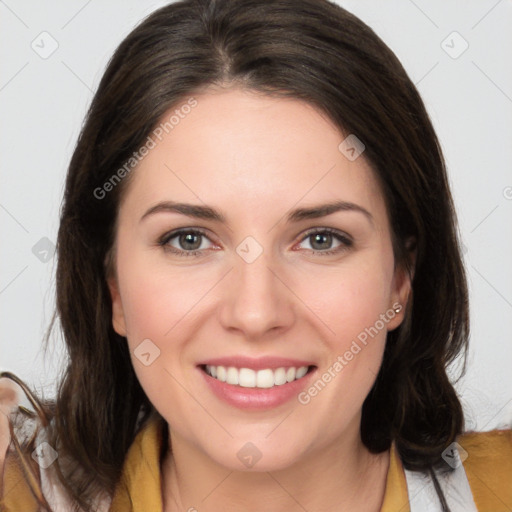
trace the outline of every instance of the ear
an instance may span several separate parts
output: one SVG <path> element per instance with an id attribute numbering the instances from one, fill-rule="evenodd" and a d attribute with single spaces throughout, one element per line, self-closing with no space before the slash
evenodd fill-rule
<path id="1" fill-rule="evenodd" d="M 394 316 L 388 323 L 388 331 L 393 330 L 400 326 L 404 318 L 405 311 L 412 292 L 412 282 L 414 275 L 416 260 L 416 244 L 414 239 L 409 239 L 406 244 L 406 251 L 407 265 L 403 263 L 396 266 L 395 270 L 390 298 L 390 308 L 393 312 Z"/>
<path id="2" fill-rule="evenodd" d="M 112 324 L 115 332 L 124 337 L 126 337 L 127 332 L 123 307 L 118 285 L 116 277 L 110 277 L 106 280 L 108 285 L 112 302 Z"/>

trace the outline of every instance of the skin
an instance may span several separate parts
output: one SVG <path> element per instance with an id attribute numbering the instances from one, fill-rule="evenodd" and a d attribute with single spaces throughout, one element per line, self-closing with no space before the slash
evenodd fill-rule
<path id="1" fill-rule="evenodd" d="M 362 404 L 373 384 L 381 364 L 387 331 L 396 328 L 403 319 L 403 309 L 305 406 L 294 399 L 278 407 L 262 411 L 244 411 L 220 401 L 206 385 L 196 366 L 204 358 L 235 355 L 292 357 L 313 361 L 319 377 L 350 347 L 353 340 L 397 302 L 406 305 L 411 281 L 400 267 L 395 268 L 389 221 L 383 196 L 372 169 L 362 156 L 351 162 L 337 148 L 345 136 L 324 114 L 300 100 L 274 98 L 233 87 L 204 90 L 195 96 L 198 105 L 152 149 L 135 170 L 119 210 L 115 246 L 115 275 L 109 279 L 115 331 L 127 338 L 135 371 L 149 399 L 169 424 L 171 452 L 162 463 L 162 491 L 165 511 L 196 509 L 202 511 L 272 511 L 326 510 L 378 511 L 382 503 L 390 453 L 371 455 L 362 443 L 359 432 Z M 198 256 L 177 256 L 157 243 L 164 234 L 183 227 L 205 229 Z M 352 202 L 370 212 L 371 219 L 357 211 L 341 211 L 319 218 L 287 223 L 285 218 L 290 209 L 327 203 L 336 200 Z M 224 213 L 227 223 L 194 218 L 168 211 L 141 217 L 157 203 L 169 200 L 213 207 Z M 146 367 L 133 354 L 138 345 L 148 337 L 160 350 L 160 356 Z M 309 228 L 331 228 L 351 237 L 351 247 L 334 237 L 315 245 L 315 237 L 304 235 Z M 249 265 L 235 250 L 248 235 L 259 243 L 264 252 Z M 263 456 L 248 470 L 236 454 L 250 440 Z M 185 252 L 188 248 L 176 236 L 167 243 Z M 342 251 L 328 256 L 320 252 L 341 247 Z"/>

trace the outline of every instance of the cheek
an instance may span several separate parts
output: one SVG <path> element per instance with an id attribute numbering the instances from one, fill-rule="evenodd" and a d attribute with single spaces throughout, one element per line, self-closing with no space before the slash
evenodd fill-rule
<path id="1" fill-rule="evenodd" d="M 318 373 L 318 379 L 299 398 L 299 402 L 305 405 L 310 404 L 318 414 L 329 414 L 334 420 L 330 428 L 337 431 L 344 426 L 347 419 L 356 414 L 371 388 L 379 371 L 385 346 L 388 322 L 395 317 L 390 302 L 393 261 L 387 254 L 379 251 L 365 258 L 361 258 L 352 264 L 348 260 L 334 272 L 317 271 L 311 274 L 299 293 L 310 300 L 309 304 L 317 317 L 316 324 L 323 334 L 324 353 L 326 357 L 321 362 Z"/>
<path id="2" fill-rule="evenodd" d="M 146 338 L 161 340 L 171 339 L 174 329 L 178 330 L 180 322 L 186 317 L 188 322 L 194 315 L 195 309 L 203 297 L 212 286 L 215 276 L 205 268 L 198 271 L 190 272 L 184 267 L 175 266 L 166 264 L 164 258 L 155 258 L 155 253 L 145 252 L 138 254 L 133 254 L 118 263 L 118 275 L 125 319 L 127 328 L 128 338 L 132 345 Z"/>
<path id="3" fill-rule="evenodd" d="M 307 298 L 307 306 L 313 311 L 324 326 L 323 330 L 334 345 L 338 344 L 341 350 L 348 341 L 358 336 L 364 329 L 373 325 L 378 321 L 381 315 L 389 311 L 392 281 L 392 262 L 388 258 L 370 257 L 341 265 L 337 268 L 327 272 L 323 269 L 316 269 L 308 275 L 308 279 L 299 286 L 298 296 Z"/>
<path id="4" fill-rule="evenodd" d="M 173 402 L 186 408 L 186 397 L 175 380 L 184 382 L 183 373 L 189 365 L 184 348 L 201 326 L 201 322 L 196 321 L 198 315 L 207 302 L 205 295 L 213 285 L 216 278 L 204 270 L 197 272 L 189 272 L 183 267 L 176 267 L 163 263 L 153 255 L 143 251 L 138 254 L 134 253 L 119 260 L 117 271 L 127 332 L 127 339 L 133 366 L 138 379 L 150 401 L 167 417 L 173 417 L 173 410 L 169 408 L 169 396 L 173 396 Z M 150 355 L 144 359 L 146 352 Z"/>

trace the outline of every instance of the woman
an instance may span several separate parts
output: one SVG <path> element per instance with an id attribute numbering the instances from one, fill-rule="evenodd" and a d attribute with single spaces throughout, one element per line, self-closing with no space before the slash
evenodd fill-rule
<path id="1" fill-rule="evenodd" d="M 58 239 L 57 308 L 70 357 L 55 403 L 41 403 L 10 373 L 31 399 L 37 416 L 24 407 L 12 414 L 4 473 L 3 505 L 6 510 L 143 510 L 360 510 L 389 512 L 399 510 L 508 510 L 512 504 L 511 431 L 465 434 L 461 405 L 445 371 L 448 364 L 466 351 L 468 332 L 467 290 L 443 156 L 423 103 L 396 57 L 368 27 L 337 5 L 321 0 L 184 1 L 156 10 L 123 41 L 110 62 L 93 101 L 69 167 Z"/>

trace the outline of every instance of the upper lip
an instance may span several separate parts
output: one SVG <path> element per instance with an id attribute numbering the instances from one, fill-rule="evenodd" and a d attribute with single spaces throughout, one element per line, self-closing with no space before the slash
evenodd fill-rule
<path id="1" fill-rule="evenodd" d="M 311 361 L 301 360 L 289 358 L 269 356 L 265 356 L 256 358 L 252 358 L 244 356 L 233 356 L 229 357 L 221 357 L 205 360 L 198 363 L 198 366 L 210 365 L 211 366 L 219 366 L 241 368 L 247 368 L 255 370 L 270 369 L 274 370 L 283 367 L 293 367 L 314 366 Z"/>

